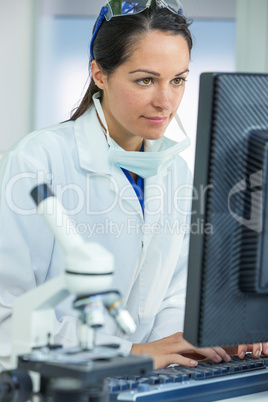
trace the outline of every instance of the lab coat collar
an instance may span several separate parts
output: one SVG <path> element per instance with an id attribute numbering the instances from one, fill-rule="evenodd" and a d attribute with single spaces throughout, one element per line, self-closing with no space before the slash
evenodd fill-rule
<path id="1" fill-rule="evenodd" d="M 108 153 L 109 147 L 102 128 L 98 119 L 97 113 L 93 105 L 80 117 L 74 122 L 74 129 L 77 145 L 80 164 L 81 168 L 85 169 L 92 172 L 97 172 L 101 174 L 111 174 L 112 168 L 111 164 L 108 159 Z M 89 151 L 91 150 L 98 150 L 95 152 Z"/>

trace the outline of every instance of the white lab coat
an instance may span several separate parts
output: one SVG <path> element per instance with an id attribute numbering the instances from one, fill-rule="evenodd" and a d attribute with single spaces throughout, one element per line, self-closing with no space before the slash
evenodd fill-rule
<path id="1" fill-rule="evenodd" d="M 74 122 L 70 121 L 32 133 L 24 138 L 2 158 L 0 166 L 1 198 L 0 211 L 0 361 L 7 368 L 11 349 L 11 310 L 14 299 L 25 292 L 64 272 L 64 255 L 42 217 L 37 215 L 34 203 L 30 196 L 31 189 L 37 184 L 48 183 L 62 202 L 74 225 L 85 240 L 99 242 L 114 254 L 115 260 L 114 288 L 121 292 L 124 300 L 137 325 L 137 331 L 131 336 L 122 336 L 111 318 L 107 317 L 106 324 L 97 336 L 98 342 L 109 341 L 119 341 L 123 352 L 129 352 L 133 343 L 152 341 L 183 330 L 183 324 L 188 248 L 187 224 L 189 217 L 189 186 L 191 178 L 187 164 L 179 155 L 170 166 L 157 175 L 145 180 L 145 217 L 131 185 L 120 168 L 107 160 L 108 145 L 93 106 L 82 116 Z M 75 314 L 68 300 L 56 309 L 55 340 L 67 346 L 74 345 L 77 339 Z M 175 144 L 166 138 L 163 143 L 163 149 Z M 147 140 L 145 149 L 152 144 Z"/>

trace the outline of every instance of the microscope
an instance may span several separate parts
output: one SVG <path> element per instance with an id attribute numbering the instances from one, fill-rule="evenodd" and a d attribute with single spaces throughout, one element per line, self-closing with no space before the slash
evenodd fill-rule
<path id="1" fill-rule="evenodd" d="M 37 206 L 38 214 L 43 216 L 65 253 L 65 273 L 45 283 L 17 298 L 13 305 L 12 352 L 11 364 L 15 369 L 0 373 L 0 402 L 48 401 L 55 402 L 63 401 L 80 402 L 109 402 L 109 395 L 105 385 L 105 378 L 123 375 L 144 375 L 153 369 L 152 359 L 148 356 L 122 355 L 117 345 L 95 346 L 95 331 L 104 325 L 106 311 L 111 315 L 124 334 L 133 333 L 136 328 L 135 323 L 123 304 L 119 292 L 111 289 L 114 269 L 114 256 L 98 243 L 86 243 L 74 229 L 68 233 L 68 217 L 62 205 L 45 183 L 32 189 L 31 195 Z M 78 312 L 78 343 L 76 347 L 68 348 L 52 343 L 55 323 L 55 307 L 70 295 L 74 296 L 72 307 Z"/>

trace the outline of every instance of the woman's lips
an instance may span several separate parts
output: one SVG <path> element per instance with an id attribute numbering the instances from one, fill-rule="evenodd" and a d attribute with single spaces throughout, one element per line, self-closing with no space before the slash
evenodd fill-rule
<path id="1" fill-rule="evenodd" d="M 168 118 L 169 117 L 149 117 L 143 116 L 147 121 L 154 125 L 161 125 L 165 123 L 166 123 L 166 122 Z"/>

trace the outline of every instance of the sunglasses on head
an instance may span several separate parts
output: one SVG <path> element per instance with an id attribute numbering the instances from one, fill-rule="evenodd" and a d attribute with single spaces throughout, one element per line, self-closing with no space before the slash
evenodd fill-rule
<path id="1" fill-rule="evenodd" d="M 167 8 L 172 12 L 176 14 L 183 14 L 183 10 L 180 1 L 176 0 L 152 0 L 130 1 L 114 0 L 110 0 L 102 8 L 99 15 L 91 41 L 90 46 L 90 53 L 92 60 L 94 60 L 93 49 L 93 44 L 104 18 L 109 21 L 114 17 L 128 15 L 132 15 L 137 14 L 143 11 L 151 5 L 152 1 L 155 1 L 156 6 L 159 8 Z"/>

